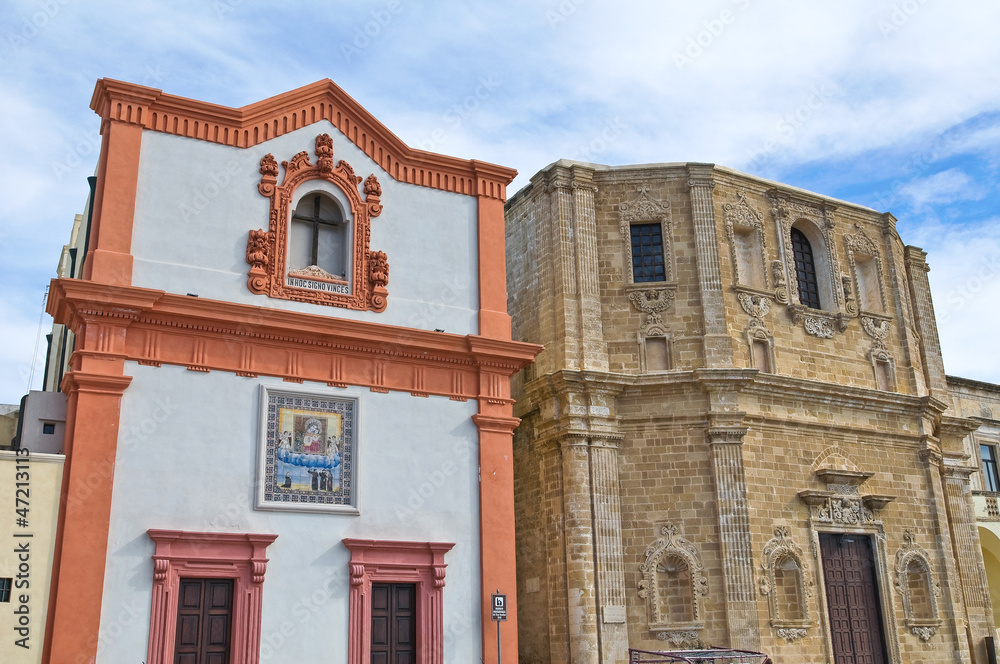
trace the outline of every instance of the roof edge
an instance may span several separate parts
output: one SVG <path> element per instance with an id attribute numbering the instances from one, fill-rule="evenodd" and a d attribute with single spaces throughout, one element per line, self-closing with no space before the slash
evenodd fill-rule
<path id="1" fill-rule="evenodd" d="M 370 157 L 392 178 L 401 182 L 467 195 L 506 200 L 506 186 L 518 175 L 515 169 L 476 160 L 467 160 L 411 148 L 330 79 L 324 79 L 239 108 L 234 108 L 164 93 L 158 89 L 102 77 L 96 83 L 90 106 L 105 122 L 113 121 L 139 125 L 146 129 L 239 148 L 249 148 L 271 139 L 324 120 L 331 122 L 345 137 Z"/>

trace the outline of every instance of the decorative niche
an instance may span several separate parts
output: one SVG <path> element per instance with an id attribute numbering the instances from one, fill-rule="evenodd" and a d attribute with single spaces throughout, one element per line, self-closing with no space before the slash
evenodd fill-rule
<path id="1" fill-rule="evenodd" d="M 845 242 L 851 275 L 845 279 L 845 295 L 848 313 L 856 315 L 859 311 L 882 316 L 887 309 L 882 279 L 882 261 L 877 245 L 866 233 L 860 224 L 855 224 L 856 233 L 845 235 Z M 856 304 L 851 297 L 849 282 L 853 279 Z"/>
<path id="2" fill-rule="evenodd" d="M 283 161 L 284 176 L 278 185 L 279 168 L 274 156 L 268 153 L 260 161 L 258 192 L 270 200 L 268 230 L 250 230 L 245 258 L 250 266 L 247 285 L 251 292 L 271 297 L 360 310 L 384 311 L 387 305 L 388 261 L 385 252 L 370 249 L 370 224 L 382 211 L 380 183 L 373 173 L 364 180 L 363 197 L 358 188 L 362 180 L 348 163 L 340 159 L 334 167 L 332 138 L 322 133 L 315 140 L 316 164 L 312 164 L 306 151 L 299 152 L 289 161 Z"/>
<path id="3" fill-rule="evenodd" d="M 804 556 L 801 549 L 790 537 L 788 526 L 776 526 L 773 531 L 774 537 L 764 546 L 760 590 L 762 595 L 768 598 L 770 623 L 780 637 L 791 643 L 804 638 L 811 623 L 808 606 L 813 584 L 804 566 Z"/>
<path id="4" fill-rule="evenodd" d="M 904 535 L 904 544 L 897 550 L 895 562 L 895 586 L 902 599 L 904 614 L 904 623 L 911 633 L 925 642 L 929 641 L 936 633 L 942 622 L 939 613 L 940 586 L 935 577 L 928 553 L 916 543 L 916 537 L 912 530 L 905 530 Z"/>
<path id="5" fill-rule="evenodd" d="M 648 601 L 649 628 L 659 640 L 667 641 L 675 647 L 697 647 L 701 644 L 700 631 L 704 628 L 703 599 L 708 593 L 708 581 L 704 573 L 704 565 L 697 547 L 689 541 L 679 536 L 677 527 L 668 523 L 659 529 L 662 536 L 647 547 L 644 561 L 639 568 L 641 579 L 638 586 L 638 596 Z"/>
<path id="6" fill-rule="evenodd" d="M 734 281 L 737 288 L 741 287 L 767 293 L 770 286 L 767 271 L 767 250 L 764 230 L 763 213 L 749 203 L 744 190 L 739 190 L 736 202 L 724 203 L 724 225 L 730 248 Z"/>

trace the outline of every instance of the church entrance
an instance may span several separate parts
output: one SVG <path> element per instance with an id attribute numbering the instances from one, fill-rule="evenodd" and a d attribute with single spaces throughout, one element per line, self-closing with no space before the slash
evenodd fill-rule
<path id="1" fill-rule="evenodd" d="M 865 535 L 820 533 L 820 546 L 834 659 L 835 664 L 886 664 L 887 660 L 874 559 L 872 537 Z"/>

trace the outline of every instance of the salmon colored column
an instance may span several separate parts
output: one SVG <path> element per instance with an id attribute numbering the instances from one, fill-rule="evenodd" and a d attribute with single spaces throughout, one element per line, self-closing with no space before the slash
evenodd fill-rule
<path id="1" fill-rule="evenodd" d="M 132 274 L 131 238 L 137 186 L 142 129 L 140 125 L 105 119 L 102 124 L 102 149 L 99 165 L 88 251 L 83 269 L 83 278 L 113 285 L 131 285 Z"/>
<path id="2" fill-rule="evenodd" d="M 67 432 L 61 506 L 58 524 L 43 661 L 55 663 L 90 662 L 96 657 L 109 531 L 112 484 L 118 432 L 121 396 L 131 381 L 131 377 L 70 372 L 61 387 L 68 396 Z"/>
<path id="3" fill-rule="evenodd" d="M 113 478 L 119 428 L 121 399 L 132 378 L 124 375 L 126 332 L 131 321 L 155 302 L 158 292 L 126 290 L 74 279 L 53 280 L 47 309 L 57 323 L 67 325 L 76 334 L 76 347 L 61 388 L 67 396 L 67 417 L 64 447 L 65 459 L 42 663 L 68 664 L 93 661 L 97 651 L 110 520 Z"/>
<path id="4" fill-rule="evenodd" d="M 479 430 L 480 493 L 481 605 L 481 617 L 483 644 L 483 663 L 497 664 L 497 642 L 496 625 L 491 619 L 490 595 L 498 590 L 507 595 L 507 620 L 501 623 L 502 662 L 516 664 L 518 660 L 514 506 L 513 479 L 512 434 L 520 419 L 511 417 L 477 414 L 472 417 Z M 508 404 L 504 409 L 511 410 Z"/>
<path id="5" fill-rule="evenodd" d="M 511 326 L 507 308 L 504 220 L 504 205 L 502 200 L 481 195 L 478 198 L 478 248 L 479 270 L 479 335 L 485 337 L 507 340 L 511 339 Z M 485 182 L 479 186 L 486 187 Z"/>

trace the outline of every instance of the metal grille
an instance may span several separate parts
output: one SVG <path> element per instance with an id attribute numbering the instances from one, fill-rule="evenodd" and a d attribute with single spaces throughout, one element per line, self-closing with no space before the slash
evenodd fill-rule
<path id="1" fill-rule="evenodd" d="M 798 294 L 800 303 L 808 307 L 817 309 L 821 308 L 814 259 L 811 245 L 803 233 L 797 229 L 793 228 L 791 234 L 796 275 L 798 286 Z"/>
<path id="2" fill-rule="evenodd" d="M 633 279 L 634 283 L 660 281 L 666 281 L 663 253 L 661 224 L 657 223 L 651 224 L 635 224 L 631 226 L 631 237 L 633 272 Z"/>

